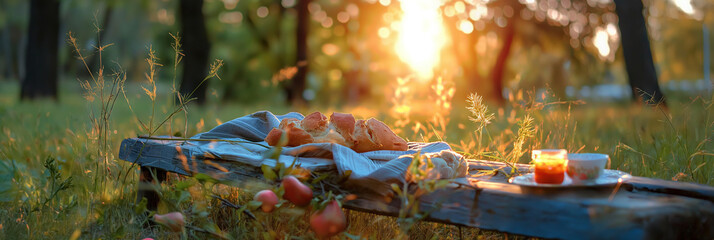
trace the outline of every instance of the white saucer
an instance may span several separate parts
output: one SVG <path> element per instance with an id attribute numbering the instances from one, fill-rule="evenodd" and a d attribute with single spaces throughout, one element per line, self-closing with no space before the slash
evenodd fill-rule
<path id="1" fill-rule="evenodd" d="M 569 187 L 592 186 L 604 186 L 615 185 L 620 181 L 624 181 L 632 177 L 631 175 L 618 170 L 605 169 L 603 173 L 599 178 L 592 180 L 574 183 L 570 177 L 565 174 L 563 184 L 544 184 L 536 183 L 534 179 L 534 173 L 529 173 L 524 175 L 513 177 L 509 179 L 509 183 L 523 186 L 538 187 L 552 187 L 556 188 L 561 187 Z"/>

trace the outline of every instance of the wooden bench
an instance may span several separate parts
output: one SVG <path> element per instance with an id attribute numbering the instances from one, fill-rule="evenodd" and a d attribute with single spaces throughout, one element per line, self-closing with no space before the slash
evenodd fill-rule
<path id="1" fill-rule="evenodd" d="M 441 207 L 430 214 L 425 220 L 436 222 L 503 232 L 520 235 L 546 238 L 571 239 L 714 239 L 714 188 L 704 185 L 639 177 L 633 177 L 616 187 L 598 187 L 551 189 L 523 187 L 507 183 L 506 178 L 501 174 L 455 179 L 454 185 L 422 197 L 420 208 L 426 210 L 433 209 L 441 201 Z M 167 141 L 132 138 L 123 140 L 118 158 L 141 165 L 141 172 L 138 199 L 145 197 L 149 200 L 148 208 L 155 209 L 158 201 L 157 193 L 142 185 L 155 180 L 164 181 L 167 171 L 185 175 L 198 173 L 219 174 L 225 179 L 238 181 L 261 180 L 263 176 L 260 167 L 218 159 L 200 159 L 182 158 L 197 150 L 191 145 L 176 141 Z M 400 206 L 399 201 L 384 202 L 384 199 L 357 192 L 358 199 L 344 203 L 346 209 L 391 216 L 397 216 Z M 512 170 L 503 163 L 475 160 L 468 162 L 471 175 L 479 175 L 479 170 L 490 170 L 500 168 L 507 172 Z M 332 159 L 299 161 L 300 166 L 315 172 L 336 171 Z M 528 171 L 528 165 L 518 164 L 519 171 Z M 276 161 L 265 161 L 267 165 L 274 166 Z"/>

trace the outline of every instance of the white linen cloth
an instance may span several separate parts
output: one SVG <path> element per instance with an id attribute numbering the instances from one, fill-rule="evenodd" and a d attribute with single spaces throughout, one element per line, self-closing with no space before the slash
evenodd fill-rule
<path id="1" fill-rule="evenodd" d="M 280 158 L 281 162 L 292 162 L 296 156 L 303 158 L 324 158 L 333 159 L 339 174 L 344 174 L 347 170 L 352 172 L 346 183 L 351 186 L 385 195 L 391 190 L 390 183 L 404 183 L 406 171 L 412 160 L 412 155 L 419 151 L 432 157 L 439 159 L 432 160 L 435 166 L 434 171 L 429 173 L 429 178 L 448 178 L 463 177 L 467 171 L 467 164 L 463 157 L 452 150 L 448 144 L 444 142 L 421 143 L 417 142 L 408 142 L 408 151 L 397 151 L 383 150 L 358 153 L 347 147 L 338 144 L 328 143 L 314 143 L 293 147 L 283 147 Z M 267 111 L 260 111 L 222 124 L 207 132 L 196 135 L 191 138 L 210 139 L 220 139 L 259 142 L 263 145 L 268 146 L 264 139 L 271 130 L 278 127 L 283 118 L 295 118 L 301 120 L 305 117 L 301 114 L 293 112 L 283 115 L 275 115 Z M 267 149 L 250 143 L 233 143 L 232 142 L 190 142 L 197 146 L 198 151 L 192 152 L 192 156 L 201 157 L 209 153 L 221 159 L 231 161 L 237 161 L 255 166 L 261 166 Z"/>

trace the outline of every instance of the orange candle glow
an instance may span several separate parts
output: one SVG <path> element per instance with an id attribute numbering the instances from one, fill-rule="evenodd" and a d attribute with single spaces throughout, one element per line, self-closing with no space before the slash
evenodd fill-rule
<path id="1" fill-rule="evenodd" d="M 536 183 L 549 184 L 561 184 L 564 179 L 565 168 L 567 159 L 567 151 L 564 149 L 543 149 L 539 150 L 533 150 L 532 157 L 535 166 L 534 179 Z"/>

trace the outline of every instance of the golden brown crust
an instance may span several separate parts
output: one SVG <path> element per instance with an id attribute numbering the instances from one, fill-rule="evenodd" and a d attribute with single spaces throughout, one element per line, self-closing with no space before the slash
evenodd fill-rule
<path id="1" fill-rule="evenodd" d="M 369 151 L 380 150 L 380 145 L 373 140 L 372 133 L 371 129 L 369 129 L 364 120 L 358 120 L 355 125 L 354 136 L 354 145 L 352 149 L 358 152 L 365 152 Z"/>
<path id="2" fill-rule="evenodd" d="M 283 133 L 287 133 L 287 139 L 288 141 L 286 145 L 292 147 L 314 142 L 313 137 L 299 126 L 300 121 L 294 118 L 286 118 L 281 121 L 280 128 L 273 128 L 269 133 L 265 140 L 271 147 L 277 145 Z"/>
<path id="3" fill-rule="evenodd" d="M 380 150 L 388 150 L 405 151 L 408 149 L 407 142 L 403 139 L 395 134 L 387 125 L 377 119 L 371 118 L 366 121 L 366 125 L 371 131 L 372 140 L 379 145 Z"/>
<path id="4" fill-rule="evenodd" d="M 340 113 L 334 112 L 330 117 L 330 123 L 335 129 L 348 143 L 354 144 L 354 140 L 352 136 L 353 136 L 356 122 L 354 116 L 348 113 Z"/>
<path id="5" fill-rule="evenodd" d="M 314 141 L 313 137 L 306 131 L 296 126 L 291 124 L 285 129 L 288 135 L 288 142 L 287 146 L 292 146 L 290 147 L 311 143 L 315 142 Z"/>
<path id="6" fill-rule="evenodd" d="M 283 130 L 277 128 L 273 128 L 268 134 L 265 140 L 270 146 L 276 146 L 278 143 L 280 139 L 280 138 L 284 132 Z"/>
<path id="7" fill-rule="evenodd" d="M 280 129 L 284 129 L 288 127 L 288 125 L 295 126 L 295 125 L 299 125 L 300 122 L 301 121 L 295 118 L 286 118 L 282 120 L 279 126 Z"/>
<path id="8" fill-rule="evenodd" d="M 319 112 L 313 112 L 305 117 L 301 122 L 302 128 L 314 135 L 323 135 L 326 130 L 327 130 L 328 126 L 328 120 L 326 116 Z"/>
<path id="9" fill-rule="evenodd" d="M 390 150 L 405 151 L 408 149 L 407 142 L 398 136 L 385 124 L 377 119 L 371 118 L 367 120 L 356 120 L 352 114 L 346 113 L 333 113 L 328 120 L 326 116 L 319 112 L 314 112 L 305 117 L 302 121 L 294 118 L 287 118 L 282 120 L 278 128 L 273 128 L 265 139 L 269 145 L 274 146 L 278 144 L 283 133 L 287 134 L 287 146 L 297 146 L 309 143 L 334 143 L 349 147 L 357 152 L 364 152 L 380 150 Z"/>

